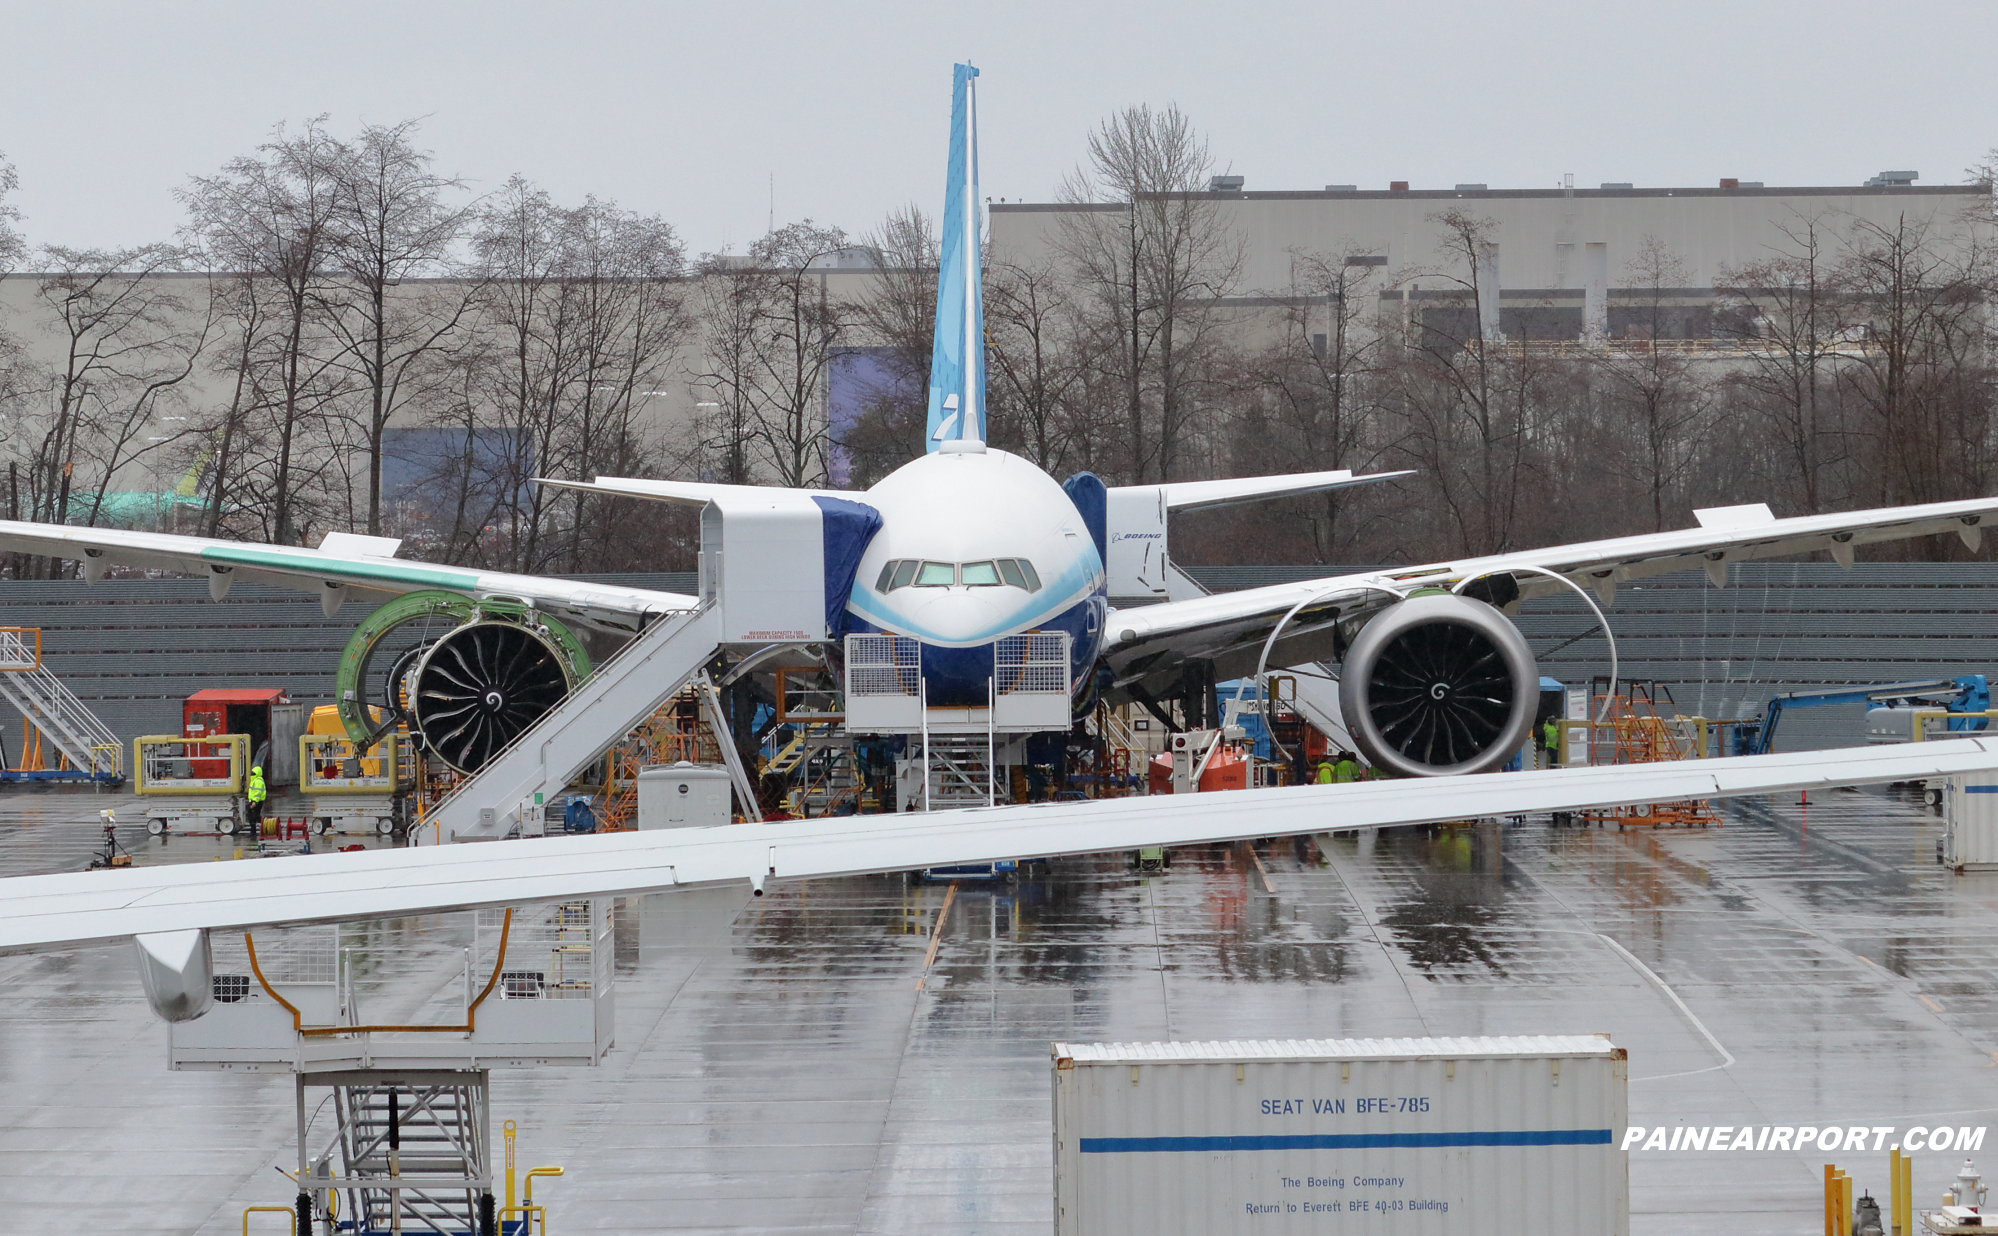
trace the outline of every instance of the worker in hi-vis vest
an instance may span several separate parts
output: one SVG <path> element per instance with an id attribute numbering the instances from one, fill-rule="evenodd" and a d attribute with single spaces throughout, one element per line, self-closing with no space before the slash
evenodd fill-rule
<path id="1" fill-rule="evenodd" d="M 1335 766 L 1335 781 L 1339 783 L 1353 783 L 1362 779 L 1362 769 L 1355 754 L 1350 751 L 1340 751 L 1340 757 Z"/>
<path id="2" fill-rule="evenodd" d="M 264 805 L 267 795 L 267 789 L 262 766 L 255 766 L 250 771 L 247 786 L 248 823 L 254 827 L 261 823 Z"/>
<path id="3" fill-rule="evenodd" d="M 1319 784 L 1332 784 L 1336 779 L 1336 767 L 1331 753 L 1327 751 L 1321 758 L 1315 769 L 1315 782 Z"/>
<path id="4" fill-rule="evenodd" d="M 1561 727 L 1559 719 L 1550 717 L 1544 724 L 1542 732 L 1543 748 L 1546 754 L 1546 766 L 1550 768 L 1556 766 L 1561 738 Z"/>

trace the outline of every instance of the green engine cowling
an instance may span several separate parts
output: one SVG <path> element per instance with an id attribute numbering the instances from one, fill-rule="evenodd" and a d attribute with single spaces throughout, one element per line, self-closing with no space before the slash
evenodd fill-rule
<path id="1" fill-rule="evenodd" d="M 359 625 L 343 651 L 336 680 L 339 715 L 350 739 L 366 743 L 399 721 L 406 721 L 425 746 L 459 771 L 469 773 L 554 707 L 592 668 L 582 643 L 561 623 L 518 598 L 497 596 L 476 599 L 452 592 L 427 590 L 403 595 L 375 610 Z M 446 632 L 408 652 L 382 702 L 389 716 L 377 724 L 372 717 L 365 689 L 374 655 L 395 630 L 415 622 L 451 624 Z M 412 689 L 406 702 L 399 693 L 406 684 Z"/>

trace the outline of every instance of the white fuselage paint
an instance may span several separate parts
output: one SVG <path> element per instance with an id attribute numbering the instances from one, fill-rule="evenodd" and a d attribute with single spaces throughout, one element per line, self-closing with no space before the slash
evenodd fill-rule
<path id="1" fill-rule="evenodd" d="M 986 648 L 999 639 L 1030 630 L 1070 630 L 1078 679 L 1099 653 L 1106 600 L 1104 567 L 1090 532 L 1062 485 L 1030 462 L 997 449 L 965 449 L 955 444 L 911 461 L 869 489 L 863 499 L 880 513 L 883 522 L 861 561 L 849 599 L 848 612 L 864 627 L 917 638 L 930 650 Z M 885 593 L 877 589 L 883 566 L 892 560 L 916 560 L 957 564 L 1017 557 L 1032 562 L 1042 587 L 1033 593 L 1014 586 L 907 586 Z"/>

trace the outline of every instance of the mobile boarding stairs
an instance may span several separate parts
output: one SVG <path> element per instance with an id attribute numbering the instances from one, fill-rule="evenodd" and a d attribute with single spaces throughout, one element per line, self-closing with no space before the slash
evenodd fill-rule
<path id="1" fill-rule="evenodd" d="M 854 569 L 879 522 L 871 508 L 770 489 L 754 496 L 717 499 L 703 509 L 698 595 L 694 608 L 659 616 L 635 639 L 584 679 L 566 698 L 430 812 L 420 833 L 445 841 L 497 840 L 516 834 L 585 767 L 689 683 L 696 683 L 718 733 L 727 731 L 706 668 L 720 648 L 754 651 L 828 642 L 852 587 Z M 847 727 L 921 735 L 926 756 L 946 756 L 985 782 L 979 802 L 993 801 L 992 751 L 1001 734 L 1068 728 L 1068 636 L 1036 633 L 999 642 L 997 669 L 990 706 L 947 719 L 924 707 L 918 641 L 892 636 L 849 636 L 848 651 L 877 669 L 867 685 L 849 682 L 849 705 L 873 706 L 873 724 Z M 756 791 L 731 742 L 721 748 L 745 815 L 756 816 Z M 935 806 L 954 795 L 930 794 Z M 974 748 L 983 760 L 966 760 Z"/>

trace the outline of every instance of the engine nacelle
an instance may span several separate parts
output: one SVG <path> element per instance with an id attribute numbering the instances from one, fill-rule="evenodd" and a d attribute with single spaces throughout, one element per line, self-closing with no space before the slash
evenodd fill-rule
<path id="1" fill-rule="evenodd" d="M 1343 716 L 1356 744 L 1373 765 L 1402 776 L 1431 776 L 1483 772 L 1503 765 L 1527 740 L 1538 701 L 1538 670 L 1523 636 L 1503 614 L 1487 603 L 1457 595 L 1436 594 L 1405 599 L 1370 620 L 1350 644 L 1339 688 Z"/>
<path id="2" fill-rule="evenodd" d="M 412 728 L 419 730 L 430 750 L 459 772 L 472 773 L 565 698 L 573 682 L 569 658 L 553 636 L 515 621 L 486 619 L 461 625 L 426 648 L 405 672 Z"/>

